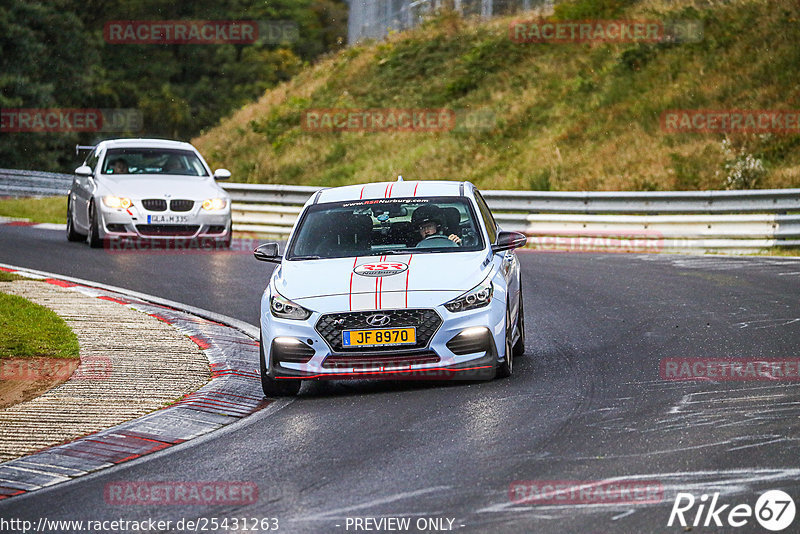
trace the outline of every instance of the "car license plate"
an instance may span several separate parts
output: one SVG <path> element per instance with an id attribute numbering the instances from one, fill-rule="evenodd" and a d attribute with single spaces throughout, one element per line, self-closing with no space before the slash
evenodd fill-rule
<path id="1" fill-rule="evenodd" d="M 147 224 L 182 224 L 188 222 L 188 216 L 168 215 L 147 215 Z"/>
<path id="2" fill-rule="evenodd" d="M 411 328 L 380 329 L 372 330 L 347 330 L 342 332 L 344 347 L 365 346 L 384 346 L 391 345 L 416 344 L 416 335 L 415 328 Z"/>

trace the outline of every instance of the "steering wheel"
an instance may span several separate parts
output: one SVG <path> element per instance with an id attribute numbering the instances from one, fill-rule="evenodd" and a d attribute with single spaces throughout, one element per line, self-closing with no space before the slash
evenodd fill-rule
<path id="1" fill-rule="evenodd" d="M 417 248 L 427 248 L 450 247 L 457 247 L 458 245 L 446 237 L 442 235 L 432 235 L 425 238 L 417 244 Z"/>

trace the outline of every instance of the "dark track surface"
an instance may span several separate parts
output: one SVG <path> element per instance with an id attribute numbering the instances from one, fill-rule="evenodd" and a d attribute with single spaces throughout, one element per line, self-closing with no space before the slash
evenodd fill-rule
<path id="1" fill-rule="evenodd" d="M 469 532 L 682 532 L 682 527 L 666 527 L 675 492 L 721 493 L 720 504 L 754 504 L 761 491 L 783 488 L 800 504 L 800 382 L 678 382 L 659 379 L 659 360 L 670 357 L 797 357 L 800 343 L 800 259 L 521 253 L 528 339 L 526 356 L 518 361 L 513 378 L 478 384 L 415 384 L 396 382 L 309 383 L 299 397 L 280 409 L 261 412 L 209 436 L 83 478 L 0 503 L 0 518 L 55 519 L 170 519 L 236 516 L 280 518 L 280 532 L 345 532 L 345 517 L 425 516 L 453 518 L 456 531 Z M 257 324 L 259 298 L 271 268 L 246 254 L 113 254 L 66 242 L 60 232 L 0 225 L 0 261 L 111 284 L 201 307 Z M 118 506 L 105 504 L 102 491 L 109 481 L 254 481 L 262 494 L 257 504 L 238 507 Z M 665 500 L 653 505 L 513 505 L 508 498 L 509 483 L 520 480 L 600 480 L 611 476 L 662 483 Z M 735 532 L 767 532 L 753 521 Z M 732 531 L 698 527 L 693 532 Z"/>

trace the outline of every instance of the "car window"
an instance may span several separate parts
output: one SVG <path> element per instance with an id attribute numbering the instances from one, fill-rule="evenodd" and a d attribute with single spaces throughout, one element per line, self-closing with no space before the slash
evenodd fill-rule
<path id="1" fill-rule="evenodd" d="M 485 201 L 479 191 L 475 190 L 475 196 L 478 207 L 485 224 L 486 229 L 491 243 L 495 243 L 497 235 L 497 226 L 493 216 Z"/>
<path id="2" fill-rule="evenodd" d="M 90 155 L 84 163 L 86 165 L 90 167 L 94 171 L 99 159 L 101 150 L 100 148 L 96 148 Z"/>
<path id="3" fill-rule="evenodd" d="M 463 197 L 431 197 L 427 198 L 398 198 L 317 204 L 310 206 L 301 219 L 288 250 L 287 259 L 327 258 L 417 253 L 444 253 L 482 250 L 484 243 L 475 214 L 468 200 Z"/>
<path id="4" fill-rule="evenodd" d="M 208 173 L 199 158 L 193 151 L 187 150 L 152 148 L 118 148 L 109 149 L 103 165 L 102 174 L 155 174 L 193 176 L 208 176 Z"/>

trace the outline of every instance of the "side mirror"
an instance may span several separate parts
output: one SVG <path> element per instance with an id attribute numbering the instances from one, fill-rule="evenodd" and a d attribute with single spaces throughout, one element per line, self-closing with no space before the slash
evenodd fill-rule
<path id="1" fill-rule="evenodd" d="M 226 180 L 230 179 L 231 175 L 230 171 L 226 169 L 218 169 L 214 172 L 213 176 L 215 180 Z"/>
<path id="2" fill-rule="evenodd" d="M 74 171 L 76 175 L 88 177 L 92 175 L 92 170 L 89 166 L 85 165 L 83 165 L 79 167 Z"/>
<path id="3" fill-rule="evenodd" d="M 255 259 L 268 262 L 276 263 L 280 263 L 282 259 L 279 253 L 279 244 L 274 242 L 260 245 L 253 252 Z"/>
<path id="4" fill-rule="evenodd" d="M 498 235 L 496 244 L 493 244 L 491 248 L 493 253 L 523 247 L 527 241 L 527 236 L 519 232 L 507 231 L 501 231 Z"/>

